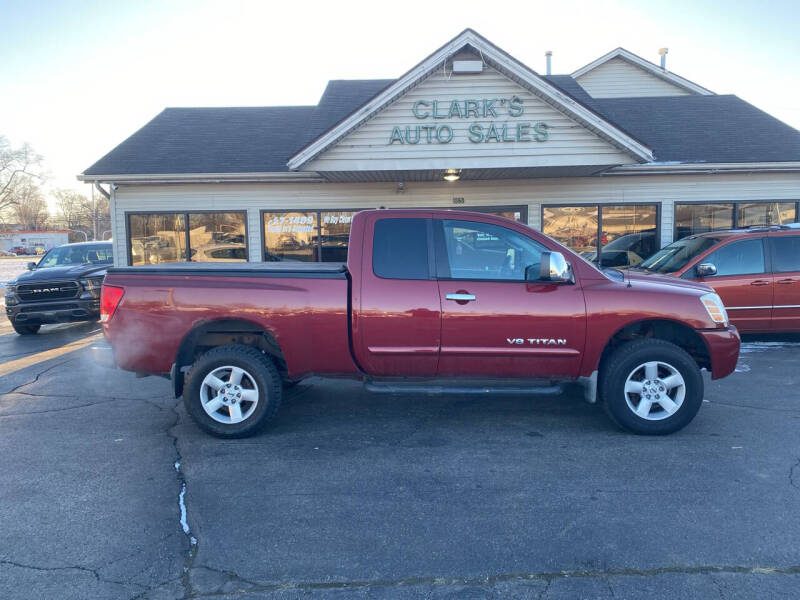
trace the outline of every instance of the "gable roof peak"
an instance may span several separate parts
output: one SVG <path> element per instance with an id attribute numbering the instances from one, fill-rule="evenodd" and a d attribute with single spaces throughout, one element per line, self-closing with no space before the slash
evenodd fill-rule
<path id="1" fill-rule="evenodd" d="M 621 59 L 657 77 L 691 93 L 701 95 L 715 95 L 712 91 L 697 84 L 666 69 L 663 69 L 658 65 L 620 46 L 573 72 L 571 76 L 576 79 L 614 59 Z"/>

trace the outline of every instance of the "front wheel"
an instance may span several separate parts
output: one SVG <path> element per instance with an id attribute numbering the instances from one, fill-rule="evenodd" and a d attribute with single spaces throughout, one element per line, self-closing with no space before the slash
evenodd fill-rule
<path id="1" fill-rule="evenodd" d="M 247 437 L 255 433 L 276 415 L 281 399 L 281 380 L 272 360 L 258 349 L 243 345 L 231 344 L 212 349 L 201 356 L 194 365 L 189 375 L 189 381 L 184 392 L 184 403 L 188 413 L 202 429 L 215 436 L 223 438 Z"/>
<path id="2" fill-rule="evenodd" d="M 702 403 L 704 390 L 703 380 L 698 365 L 685 350 L 669 342 L 655 339 L 647 339 L 626 343 L 616 349 L 607 360 L 603 369 L 600 390 L 606 412 L 615 423 L 632 432 L 645 435 L 664 435 L 678 431 L 690 423 L 697 413 Z"/>
<path id="3" fill-rule="evenodd" d="M 18 324 L 12 321 L 12 326 L 15 331 L 20 335 L 32 335 L 37 334 L 41 327 L 41 324 Z"/>

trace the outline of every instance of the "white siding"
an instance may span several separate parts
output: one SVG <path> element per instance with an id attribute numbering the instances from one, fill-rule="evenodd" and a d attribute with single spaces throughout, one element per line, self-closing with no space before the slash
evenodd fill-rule
<path id="1" fill-rule="evenodd" d="M 675 96 L 690 95 L 690 92 L 658 77 L 647 71 L 620 58 L 614 58 L 602 64 L 577 78 L 577 82 L 594 98 L 669 96 Z"/>
<path id="2" fill-rule="evenodd" d="M 530 92 L 493 69 L 487 68 L 481 75 L 447 76 L 439 71 L 399 98 L 320 156 L 305 166 L 303 170 L 316 171 L 387 170 L 464 168 L 494 168 L 625 164 L 635 162 L 633 158 L 569 118 Z M 510 132 L 516 132 L 517 122 L 545 122 L 549 127 L 547 141 L 469 142 L 468 129 L 472 123 L 480 123 L 485 130 L 493 123 L 500 128 L 506 122 Z M 468 100 L 498 99 L 495 106 L 499 117 L 489 119 L 472 115 L 468 118 L 415 118 L 412 108 L 417 100 L 438 101 L 440 114 L 448 110 L 452 100 L 463 101 Z M 404 131 L 408 125 L 413 133 L 418 125 L 450 126 L 455 134 L 450 143 L 426 143 L 423 132 L 419 144 L 390 142 L 393 127 L 398 126 Z M 524 113 L 517 117 L 509 116 L 507 105 L 501 105 L 501 99 L 509 99 L 515 95 L 523 101 Z"/>
<path id="3" fill-rule="evenodd" d="M 529 205 L 529 225 L 541 228 L 541 205 L 558 203 L 661 203 L 662 243 L 671 242 L 675 201 L 712 201 L 800 200 L 800 174 L 691 175 L 608 177 L 457 182 L 405 183 L 405 193 L 398 194 L 394 183 L 344 184 L 210 184 L 154 186 L 120 185 L 113 198 L 115 264 L 127 265 L 125 211 L 248 210 L 250 261 L 261 261 L 261 232 L 260 209 L 411 207 L 453 207 L 453 197 L 465 198 L 463 207 L 493 205 Z"/>

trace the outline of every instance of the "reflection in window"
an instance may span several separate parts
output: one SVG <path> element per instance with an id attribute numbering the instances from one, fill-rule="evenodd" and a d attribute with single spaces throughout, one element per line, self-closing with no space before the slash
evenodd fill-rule
<path id="1" fill-rule="evenodd" d="M 579 254 L 594 253 L 596 258 L 598 235 L 598 205 L 587 205 L 585 206 L 545 206 L 543 210 L 543 232 Z"/>
<path id="2" fill-rule="evenodd" d="M 224 213 L 219 211 L 212 213 L 189 213 L 190 259 L 195 262 L 247 261 L 245 226 L 245 213 L 241 212 Z"/>
<path id="3" fill-rule="evenodd" d="M 756 274 L 765 272 L 765 263 L 762 238 L 733 242 L 724 246 L 709 255 L 703 262 L 714 264 L 717 270 L 716 276 L 748 274 Z"/>
<path id="4" fill-rule="evenodd" d="M 318 229 L 317 224 L 318 211 L 310 211 L 306 212 L 298 212 L 264 213 L 265 261 L 318 261 L 317 242 Z"/>
<path id="5" fill-rule="evenodd" d="M 444 220 L 443 225 L 444 240 L 447 251 L 449 275 L 453 279 L 484 279 L 524 281 L 526 268 L 532 268 L 538 275 L 541 262 L 541 255 L 545 248 L 536 242 L 525 236 L 505 227 L 477 222 Z"/>
<path id="6" fill-rule="evenodd" d="M 657 229 L 657 207 L 653 205 L 625 204 L 626 205 L 601 206 L 602 227 L 601 244 L 601 265 L 605 267 L 614 267 L 635 266 L 658 250 Z M 587 256 L 587 260 L 596 260 L 596 256 Z"/>
<path id="7" fill-rule="evenodd" d="M 748 227 L 762 225 L 786 224 L 796 221 L 796 216 L 795 212 L 796 206 L 794 202 L 763 202 L 759 203 L 741 203 L 737 205 L 738 227 Z"/>
<path id="8" fill-rule="evenodd" d="M 734 206 L 731 202 L 723 204 L 675 204 L 675 240 L 694 234 L 717 230 L 733 228 Z"/>
<path id="9" fill-rule="evenodd" d="M 166 213 L 162 214 L 133 214 L 129 216 L 130 265 L 145 265 L 167 263 L 186 260 L 186 238 L 185 215 L 181 213 Z"/>
<path id="10" fill-rule="evenodd" d="M 328 212 L 324 211 L 320 213 L 321 233 L 321 261 L 326 262 L 346 262 L 348 249 L 349 237 L 352 220 L 356 212 L 348 211 L 342 211 Z"/>

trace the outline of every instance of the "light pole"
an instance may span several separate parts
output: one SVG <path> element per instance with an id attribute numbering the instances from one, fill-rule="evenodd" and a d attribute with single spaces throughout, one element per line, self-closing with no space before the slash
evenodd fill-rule
<path id="1" fill-rule="evenodd" d="M 111 230 L 107 230 L 102 233 L 101 238 L 102 240 L 106 240 L 105 235 L 108 234 L 112 233 L 112 231 Z"/>
<path id="2" fill-rule="evenodd" d="M 87 241 L 88 243 L 88 236 L 85 231 L 79 230 L 71 230 L 72 233 L 80 233 L 84 235 L 86 243 Z"/>
<path id="3" fill-rule="evenodd" d="M 93 240 L 97 240 L 97 213 L 95 195 L 95 187 L 93 186 L 91 187 L 92 193 L 92 220 L 93 236 Z"/>

